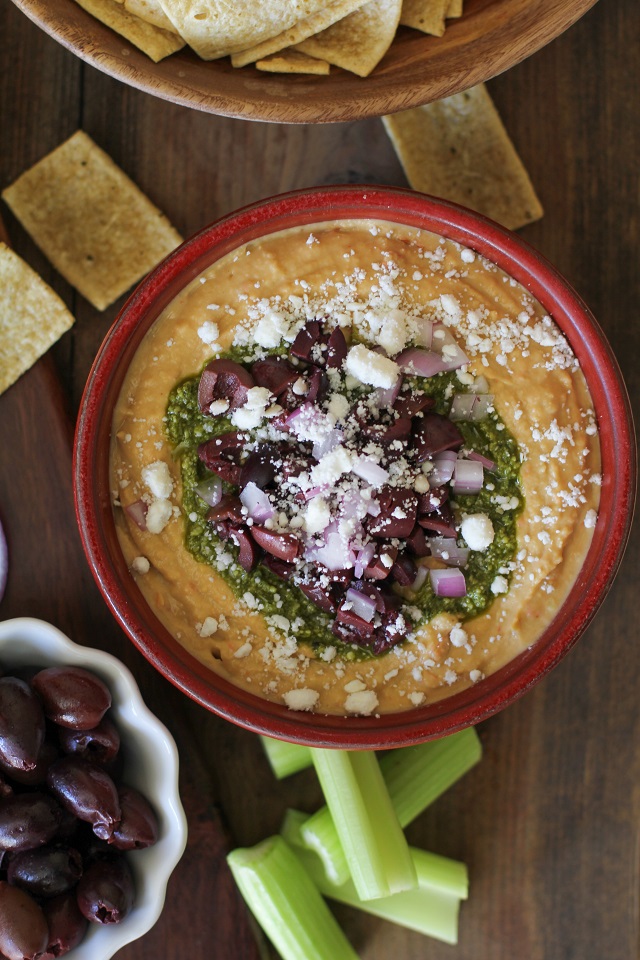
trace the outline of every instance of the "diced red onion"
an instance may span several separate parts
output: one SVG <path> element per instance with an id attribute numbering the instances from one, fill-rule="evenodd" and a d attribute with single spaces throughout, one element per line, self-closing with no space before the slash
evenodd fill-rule
<path id="1" fill-rule="evenodd" d="M 372 499 L 368 502 L 367 509 L 367 514 L 372 517 L 375 518 L 379 516 L 381 512 L 381 506 L 378 500 Z"/>
<path id="2" fill-rule="evenodd" d="M 342 498 L 339 505 L 339 510 L 341 518 L 345 520 L 361 520 L 366 514 L 367 504 L 364 500 L 361 493 L 356 487 L 348 491 Z"/>
<path id="3" fill-rule="evenodd" d="M 433 322 L 425 318 L 422 318 L 420 328 L 417 332 L 415 340 L 418 346 L 428 349 L 432 348 L 433 330 Z"/>
<path id="4" fill-rule="evenodd" d="M 0 600 L 2 600 L 6 586 L 8 574 L 8 545 L 2 524 L 0 521 Z"/>
<path id="5" fill-rule="evenodd" d="M 353 612 L 358 616 L 368 622 L 372 621 L 376 611 L 376 600 L 368 596 L 353 588 L 349 588 L 346 592 L 346 599 L 351 605 Z"/>
<path id="6" fill-rule="evenodd" d="M 391 407 L 399 395 L 403 380 L 402 376 L 399 375 L 394 385 L 388 388 L 378 388 L 373 391 L 372 398 L 375 405 L 378 409 L 385 409 Z"/>
<path id="7" fill-rule="evenodd" d="M 494 400 L 493 395 L 485 394 L 465 393 L 467 394 L 457 394 L 454 396 L 450 412 L 450 419 L 454 421 L 471 421 L 476 422 L 485 418 L 493 407 Z"/>
<path id="8" fill-rule="evenodd" d="M 469 554 L 469 549 L 458 546 L 455 538 L 437 537 L 432 537 L 428 539 L 432 556 L 443 561 L 449 566 L 461 567 L 467 565 Z"/>
<path id="9" fill-rule="evenodd" d="M 456 598 L 466 596 L 466 583 L 464 575 L 458 568 L 447 568 L 445 569 L 430 569 L 429 574 L 432 588 L 436 596 Z"/>
<path id="10" fill-rule="evenodd" d="M 364 571 L 371 563 L 375 554 L 375 543 L 369 542 L 359 550 L 356 551 L 356 558 L 354 566 L 354 573 L 356 578 L 362 578 Z"/>
<path id="11" fill-rule="evenodd" d="M 454 469 L 457 459 L 456 451 L 443 451 L 434 457 L 432 462 L 433 466 L 428 475 L 429 482 L 431 487 L 436 487 L 450 482 L 453 476 Z"/>
<path id="12" fill-rule="evenodd" d="M 247 510 L 250 517 L 260 524 L 273 517 L 275 513 L 275 509 L 271 503 L 267 494 L 262 490 L 251 480 L 242 490 L 239 495 L 241 501 L 243 505 Z"/>
<path id="13" fill-rule="evenodd" d="M 142 500 L 138 500 L 133 503 L 126 506 L 125 511 L 137 526 L 143 531 L 147 529 L 146 520 L 146 516 L 148 508 L 147 504 Z"/>
<path id="14" fill-rule="evenodd" d="M 351 471 L 368 483 L 375 487 L 380 486 L 388 481 L 390 474 L 371 457 L 360 456 L 354 464 Z"/>
<path id="15" fill-rule="evenodd" d="M 430 377 L 446 370 L 453 369 L 452 367 L 448 366 L 441 355 L 431 350 L 427 350 L 419 348 L 409 348 L 400 353 L 394 360 L 404 372 L 425 377 Z"/>
<path id="16" fill-rule="evenodd" d="M 444 365 L 443 370 L 448 371 L 456 369 L 469 363 L 469 359 L 447 328 L 442 323 L 435 323 L 433 329 L 432 350 L 437 352 L 441 357 Z"/>
<path id="17" fill-rule="evenodd" d="M 454 492 L 460 494 L 476 494 L 480 492 L 482 488 L 484 480 L 484 472 L 483 465 L 477 461 L 473 460 L 458 459 L 454 465 L 453 482 L 452 484 Z"/>
<path id="18" fill-rule="evenodd" d="M 337 429 L 333 429 L 321 440 L 314 442 L 312 453 L 313 457 L 318 461 L 337 446 L 339 446 L 344 438 L 342 430 Z"/>
<path id="19" fill-rule="evenodd" d="M 335 523 L 331 523 L 324 532 L 324 545 L 318 546 L 313 543 L 309 544 L 305 551 L 305 559 L 309 561 L 315 561 L 322 564 L 331 571 L 353 568 L 355 561 L 355 553 L 339 534 Z"/>
<path id="20" fill-rule="evenodd" d="M 211 507 L 217 506 L 221 499 L 223 494 L 222 481 L 219 476 L 215 476 L 198 483 L 194 489 L 197 495 L 207 504 Z"/>
<path id="21" fill-rule="evenodd" d="M 482 464 L 485 469 L 491 472 L 495 471 L 497 466 L 496 463 L 483 455 L 474 451 L 469 451 L 466 455 L 468 459 L 477 461 Z"/>
<path id="22" fill-rule="evenodd" d="M 427 578 L 428 572 L 428 568 L 418 565 L 416 576 L 414 581 L 409 588 L 414 592 L 418 592 L 421 588 Z"/>
<path id="23" fill-rule="evenodd" d="M 304 491 L 304 496 L 305 500 L 310 500 L 317 496 L 327 492 L 329 488 L 325 485 L 320 485 L 307 489 L 309 490 Z"/>

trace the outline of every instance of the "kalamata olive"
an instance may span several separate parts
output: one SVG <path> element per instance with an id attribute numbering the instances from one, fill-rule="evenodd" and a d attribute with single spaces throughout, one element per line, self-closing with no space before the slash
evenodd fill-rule
<path id="1" fill-rule="evenodd" d="M 49 937 L 48 927 L 42 909 L 30 895 L 17 887 L 0 880 L 0 951 L 7 960 L 36 960 L 46 949 Z"/>
<path id="2" fill-rule="evenodd" d="M 7 869 L 7 879 L 10 884 L 18 886 L 35 897 L 50 898 L 66 892 L 74 886 L 82 875 L 83 869 L 81 854 L 75 848 L 64 845 L 44 846 L 34 850 L 23 851 L 12 856 Z"/>
<path id="3" fill-rule="evenodd" d="M 88 867 L 78 885 L 76 892 L 78 906 L 81 912 L 90 922 L 103 924 L 120 922 L 128 915 L 133 904 L 134 892 L 133 881 L 130 870 L 124 857 L 113 860 L 99 860 Z"/>
<path id="4" fill-rule="evenodd" d="M 49 929 L 49 937 L 46 951 L 39 960 L 56 960 L 66 954 L 82 940 L 89 924 L 78 908 L 75 892 L 70 892 L 45 902 L 43 910 Z"/>
<path id="5" fill-rule="evenodd" d="M 62 727 L 59 730 L 59 741 L 62 749 L 65 753 L 70 754 L 104 765 L 111 763 L 117 756 L 120 744 L 120 739 L 117 729 L 110 719 L 105 716 L 96 727 L 90 730 L 74 730 Z"/>
<path id="6" fill-rule="evenodd" d="M 38 786 L 45 783 L 48 769 L 51 763 L 55 761 L 60 754 L 54 742 L 46 738 L 42 744 L 36 759 L 36 764 L 32 769 L 28 770 L 13 769 L 0 760 L 0 770 L 10 778 L 20 784 L 30 786 Z"/>
<path id="7" fill-rule="evenodd" d="M 135 789 L 124 786 L 118 790 L 121 810 L 121 820 L 109 840 L 110 844 L 121 850 L 141 849 L 152 845 L 156 842 L 158 834 L 158 822 L 155 814 L 147 800 Z"/>
<path id="8" fill-rule="evenodd" d="M 111 695 L 105 684 L 96 676 L 80 667 L 66 666 L 64 667 L 50 667 L 40 671 L 31 681 L 33 689 L 37 692 L 43 703 L 46 716 L 60 726 L 76 729 L 92 729 L 96 727 L 111 704 Z"/>
<path id="9" fill-rule="evenodd" d="M 50 790 L 63 806 L 81 820 L 91 823 L 95 834 L 102 839 L 109 839 L 120 818 L 120 806 L 115 785 L 104 769 L 97 765 L 71 756 L 60 759 L 49 768 L 47 780 L 47 784 Z"/>
<path id="10" fill-rule="evenodd" d="M 4 775 L 0 774 L 0 799 L 5 799 L 13 794 L 13 787 L 10 782 L 9 783 Z"/>
<path id="11" fill-rule="evenodd" d="M 63 811 L 52 797 L 41 793 L 25 793 L 10 796 L 0 801 L 0 849 L 17 851 L 32 849 L 43 845 L 53 839 L 63 821 Z"/>
<path id="12" fill-rule="evenodd" d="M 44 713 L 40 701 L 25 681 L 14 677 L 7 676 L 0 679 L 0 757 L 7 767 L 27 771 L 35 767 L 38 754 L 44 739 L 45 729 Z"/>

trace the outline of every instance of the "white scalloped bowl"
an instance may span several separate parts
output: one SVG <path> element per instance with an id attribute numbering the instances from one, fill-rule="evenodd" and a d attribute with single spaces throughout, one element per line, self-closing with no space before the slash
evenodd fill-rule
<path id="1" fill-rule="evenodd" d="M 132 674 L 121 662 L 108 653 L 78 645 L 49 623 L 31 618 L 21 618 L 0 622 L 0 664 L 4 672 L 10 673 L 11 669 L 29 665 L 47 666 L 70 664 L 91 670 L 108 685 L 112 696 L 111 716 L 121 735 L 124 763 L 123 781 L 142 792 L 152 805 L 159 819 L 159 838 L 154 846 L 127 855 L 134 878 L 136 893 L 133 909 L 122 923 L 102 926 L 91 924 L 83 941 L 66 955 L 70 960 L 108 960 L 121 948 L 145 934 L 156 922 L 163 908 L 168 880 L 184 851 L 187 835 L 187 823 L 178 790 L 178 755 L 175 743 L 169 732 L 145 705 Z"/>

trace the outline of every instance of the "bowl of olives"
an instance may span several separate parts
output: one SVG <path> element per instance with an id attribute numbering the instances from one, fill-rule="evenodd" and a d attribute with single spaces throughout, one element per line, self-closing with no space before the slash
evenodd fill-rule
<path id="1" fill-rule="evenodd" d="M 186 841 L 186 821 L 178 791 L 178 755 L 172 736 L 145 705 L 130 670 L 108 653 L 77 645 L 49 623 L 25 617 L 0 623 L 0 955 L 8 960 L 48 960 L 66 955 L 72 960 L 105 960 L 150 929 L 160 915 L 170 874 L 183 853 Z"/>

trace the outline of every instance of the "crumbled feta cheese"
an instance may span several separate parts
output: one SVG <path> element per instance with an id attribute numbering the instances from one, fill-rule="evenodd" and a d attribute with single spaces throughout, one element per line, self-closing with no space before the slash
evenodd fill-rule
<path id="1" fill-rule="evenodd" d="M 378 707 L 378 699 L 374 691 L 368 690 L 363 690 L 349 694 L 345 700 L 344 707 L 347 713 L 351 713 L 365 715 L 369 715 Z"/>
<path id="2" fill-rule="evenodd" d="M 166 527 L 173 514 L 173 508 L 170 502 L 165 499 L 159 499 L 153 501 L 149 506 L 146 516 L 146 527 L 148 531 L 153 534 L 159 534 Z"/>
<path id="3" fill-rule="evenodd" d="M 494 541 L 494 530 L 492 522 L 488 515 L 483 513 L 466 515 L 462 520 L 460 533 L 471 550 L 480 551 L 484 551 Z"/>
<path id="4" fill-rule="evenodd" d="M 143 556 L 139 556 L 134 559 L 131 565 L 132 570 L 136 573 L 143 575 L 149 572 L 150 568 L 150 564 L 147 558 Z"/>
<path id="5" fill-rule="evenodd" d="M 463 628 L 456 624 L 451 630 L 449 638 L 452 645 L 456 647 L 464 647 L 468 642 L 468 634 Z"/>
<path id="6" fill-rule="evenodd" d="M 292 710 L 307 711 L 312 711 L 319 698 L 319 693 L 313 690 L 305 688 L 301 688 L 288 691 L 284 693 L 283 698 L 288 708 Z"/>
<path id="7" fill-rule="evenodd" d="M 354 693 L 361 692 L 366 690 L 366 684 L 361 681 L 361 680 L 357 678 L 345 684 L 344 688 L 347 693 Z"/>
<path id="8" fill-rule="evenodd" d="M 250 655 L 252 651 L 252 644 L 248 641 L 243 644 L 235 651 L 234 656 L 237 659 L 243 659 Z"/>
<path id="9" fill-rule="evenodd" d="M 310 500 L 306 508 L 304 518 L 305 528 L 308 534 L 314 534 L 324 530 L 331 520 L 331 514 L 329 505 L 323 497 L 317 496 Z"/>
<path id="10" fill-rule="evenodd" d="M 503 576 L 498 575 L 494 579 L 491 584 L 491 591 L 494 595 L 505 594 L 508 590 L 508 583 L 507 579 Z"/>
<path id="11" fill-rule="evenodd" d="M 218 340 L 219 334 L 219 329 L 217 324 L 211 321 L 207 320 L 198 328 L 197 332 L 199 337 L 205 344 L 210 345 L 214 344 Z"/>
<path id="12" fill-rule="evenodd" d="M 394 385 L 399 375 L 399 367 L 394 361 L 368 348 L 362 344 L 358 344 L 350 348 L 345 361 L 345 368 L 348 374 L 354 377 L 361 383 L 386 389 Z"/>
<path id="13" fill-rule="evenodd" d="M 155 461 L 155 462 L 143 468 L 141 473 L 142 479 L 154 497 L 162 499 L 169 499 L 173 490 L 173 481 L 170 474 L 168 464 L 163 461 Z"/>
<path id="14" fill-rule="evenodd" d="M 198 632 L 201 637 L 206 638 L 215 634 L 218 629 L 218 621 L 212 617 L 206 617 L 202 624 L 197 627 Z"/>
<path id="15" fill-rule="evenodd" d="M 215 400 L 210 404 L 209 409 L 210 413 L 214 416 L 220 415 L 224 413 L 228 410 L 229 406 L 229 400 L 225 398 L 220 398 L 222 399 Z"/>
<path id="16" fill-rule="evenodd" d="M 597 514 L 595 510 L 591 509 L 586 513 L 584 520 L 584 525 L 587 529 L 591 529 L 595 527 L 597 519 Z"/>

